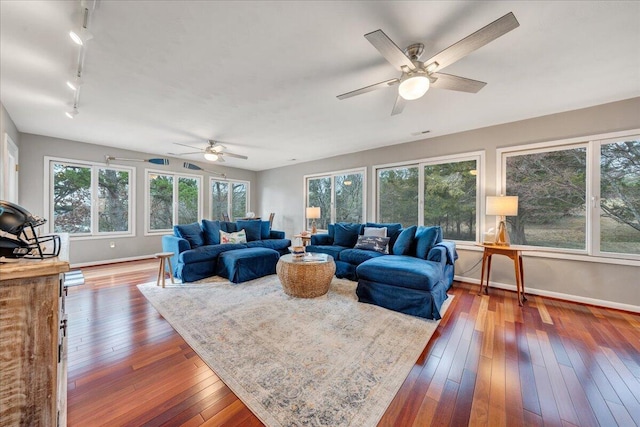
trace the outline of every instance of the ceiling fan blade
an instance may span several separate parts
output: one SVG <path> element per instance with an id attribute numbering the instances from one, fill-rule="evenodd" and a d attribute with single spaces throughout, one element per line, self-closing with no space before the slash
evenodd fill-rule
<path id="1" fill-rule="evenodd" d="M 199 151 L 194 152 L 180 153 L 174 153 L 172 154 L 181 155 L 190 155 L 197 154 L 201 154 L 204 152 L 201 150 Z"/>
<path id="2" fill-rule="evenodd" d="M 436 61 L 438 65 L 437 70 L 440 70 L 454 63 L 474 51 L 503 35 L 519 26 L 519 23 L 512 12 L 510 12 L 479 30 L 450 46 L 424 62 L 426 66 Z"/>
<path id="3" fill-rule="evenodd" d="M 391 116 L 401 114 L 406 104 L 406 100 L 398 94 L 391 114 Z"/>
<path id="4" fill-rule="evenodd" d="M 362 94 L 382 88 L 391 86 L 395 85 L 399 83 L 399 79 L 395 78 L 368 86 L 361 88 L 357 90 L 342 94 L 337 96 L 338 100 L 343 100 L 348 98 Z"/>
<path id="5" fill-rule="evenodd" d="M 386 60 L 399 70 L 402 71 L 402 67 L 405 66 L 412 70 L 417 69 L 413 63 L 404 53 L 383 31 L 379 29 L 373 32 L 363 35 L 382 55 Z"/>
<path id="6" fill-rule="evenodd" d="M 458 91 L 472 93 L 476 93 L 486 85 L 487 83 L 453 75 L 441 73 L 432 73 L 432 76 L 437 78 L 436 82 L 431 83 L 431 87 L 439 89 L 445 89 Z"/>
<path id="7" fill-rule="evenodd" d="M 190 148 L 194 149 L 203 150 L 202 148 L 196 147 L 189 145 L 176 142 L 174 142 L 174 144 Z"/>
<path id="8" fill-rule="evenodd" d="M 248 157 L 244 155 L 241 155 L 228 152 L 221 152 L 220 154 L 222 155 L 245 160 L 249 158 Z"/>
<path id="9" fill-rule="evenodd" d="M 219 154 L 222 154 L 218 156 L 217 160 L 215 160 L 215 162 L 219 162 L 221 163 L 225 162 L 224 157 L 223 159 L 222 153 Z"/>

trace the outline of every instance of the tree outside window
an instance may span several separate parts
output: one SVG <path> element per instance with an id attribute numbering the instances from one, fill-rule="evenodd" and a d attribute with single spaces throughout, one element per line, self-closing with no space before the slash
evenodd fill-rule
<path id="1" fill-rule="evenodd" d="M 131 197 L 132 169 L 128 168 L 103 167 L 96 165 L 78 164 L 50 160 L 51 174 L 51 200 L 52 228 L 54 233 L 64 232 L 73 235 L 124 234 L 131 234 Z"/>
<path id="2" fill-rule="evenodd" d="M 237 181 L 222 181 L 210 179 L 211 205 L 211 218 L 215 220 L 222 220 L 224 215 L 228 215 L 231 221 L 246 217 L 247 211 L 250 209 L 249 204 L 249 183 Z"/>
<path id="3" fill-rule="evenodd" d="M 200 193 L 201 183 L 201 176 L 189 176 L 151 171 L 147 171 L 148 220 L 147 231 L 151 232 L 170 231 L 175 224 L 187 224 L 199 221 L 201 201 Z"/>
<path id="4" fill-rule="evenodd" d="M 317 230 L 327 230 L 330 223 L 342 222 L 361 223 L 365 221 L 364 210 L 364 190 L 365 180 L 364 169 L 355 171 L 344 171 L 332 172 L 325 175 L 306 178 L 306 193 L 307 207 L 319 207 L 321 216 L 316 222 Z M 307 218 L 305 210 L 305 221 L 306 229 L 311 229 L 313 219 Z"/>
<path id="5" fill-rule="evenodd" d="M 405 166 L 378 170 L 378 221 L 384 223 L 400 223 L 405 227 L 418 224 L 418 204 L 419 200 L 418 193 L 419 171 L 417 166 Z"/>

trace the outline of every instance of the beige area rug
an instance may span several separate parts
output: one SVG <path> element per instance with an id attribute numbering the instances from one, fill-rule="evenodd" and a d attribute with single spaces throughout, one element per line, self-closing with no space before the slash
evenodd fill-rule
<path id="1" fill-rule="evenodd" d="M 426 320 L 390 311 L 373 305 L 358 303 L 355 293 L 356 282 L 334 278 L 328 295 L 313 299 L 297 299 L 284 294 L 277 276 L 273 275 L 236 285 L 217 277 L 194 283 L 169 285 L 164 290 L 153 283 L 139 285 L 139 289 L 161 314 L 210 367 L 266 426 L 375 426 L 394 397 L 438 325 L 437 321 Z M 450 295 L 443 308 L 444 311 L 452 299 Z"/>

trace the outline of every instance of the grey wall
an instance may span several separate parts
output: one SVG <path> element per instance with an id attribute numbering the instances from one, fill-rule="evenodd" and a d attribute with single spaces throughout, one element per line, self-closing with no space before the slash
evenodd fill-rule
<path id="1" fill-rule="evenodd" d="M 303 175 L 367 166 L 367 220 L 374 220 L 373 165 L 393 163 L 481 150 L 485 150 L 486 170 L 484 181 L 486 194 L 495 194 L 496 149 L 505 147 L 634 129 L 640 129 L 640 97 L 628 100 L 516 122 L 412 142 L 260 172 L 257 177 L 258 210 L 276 212 L 275 225 L 291 236 L 303 229 L 304 186 Z M 577 296 L 584 301 L 590 299 L 610 301 L 623 305 L 640 306 L 640 289 L 638 282 L 640 267 L 631 262 L 622 265 L 563 260 L 529 255 L 525 252 L 524 268 L 526 287 L 538 289 L 540 294 L 565 294 Z M 476 248 L 459 250 L 460 258 L 456 265 L 457 271 L 472 281 L 479 281 L 480 276 L 479 267 L 467 272 L 481 257 L 481 252 Z M 492 273 L 492 281 L 514 287 L 513 266 L 507 258 L 495 257 Z"/>
<path id="2" fill-rule="evenodd" d="M 6 110 L 3 104 L 0 103 L 0 111 L 1 109 L 0 118 L 0 136 L 4 139 L 4 132 L 8 133 L 11 138 L 18 147 L 20 147 L 20 142 L 19 133 L 13 121 Z"/>
<path id="3" fill-rule="evenodd" d="M 44 156 L 104 163 L 106 155 L 128 158 L 146 158 L 159 156 L 97 145 L 30 134 L 21 134 L 20 159 L 20 204 L 34 214 L 48 218 L 48 212 L 44 212 Z M 118 259 L 134 258 L 161 252 L 161 236 L 144 236 L 144 226 L 145 168 L 203 175 L 204 194 L 203 215 L 208 218 L 210 199 L 208 189 L 209 174 L 183 168 L 182 164 L 185 160 L 171 159 L 168 166 L 120 161 L 112 161 L 111 164 L 130 166 L 136 168 L 136 235 L 132 237 L 124 237 L 104 239 L 100 238 L 85 240 L 72 239 L 70 246 L 70 262 L 76 265 Z M 225 173 L 229 179 L 250 181 L 250 205 L 253 210 L 257 206 L 255 185 L 256 173 L 252 171 L 193 162 L 204 168 Z M 110 241 L 116 242 L 116 248 L 110 248 Z"/>

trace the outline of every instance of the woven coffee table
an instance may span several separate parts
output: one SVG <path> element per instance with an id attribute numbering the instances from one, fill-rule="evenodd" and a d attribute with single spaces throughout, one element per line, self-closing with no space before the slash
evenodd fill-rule
<path id="1" fill-rule="evenodd" d="M 281 256 L 276 266 L 276 272 L 282 284 L 283 289 L 286 294 L 294 297 L 305 298 L 313 298 L 324 295 L 328 292 L 330 284 L 335 273 L 336 267 L 332 256 L 324 254 L 312 254 L 308 254 L 298 260 L 291 254 Z"/>

